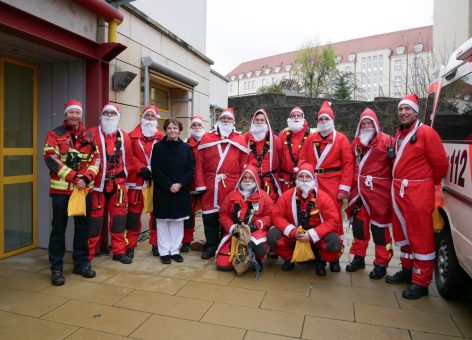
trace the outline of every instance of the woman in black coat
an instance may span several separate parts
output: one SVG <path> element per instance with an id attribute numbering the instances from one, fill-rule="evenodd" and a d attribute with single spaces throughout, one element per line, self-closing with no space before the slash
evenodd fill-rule
<path id="1" fill-rule="evenodd" d="M 191 200 L 189 186 L 192 180 L 195 166 L 195 161 L 190 147 L 179 138 L 179 135 L 182 130 L 182 124 L 175 120 L 169 119 L 164 123 L 164 128 L 166 135 L 163 140 L 153 146 L 151 161 L 152 176 L 154 181 L 153 202 L 153 209 L 156 220 L 156 224 L 158 236 L 158 248 L 162 264 L 170 264 L 172 259 L 177 262 L 183 262 L 183 258 L 179 253 L 179 249 L 183 236 L 184 221 L 190 217 L 191 213 Z"/>

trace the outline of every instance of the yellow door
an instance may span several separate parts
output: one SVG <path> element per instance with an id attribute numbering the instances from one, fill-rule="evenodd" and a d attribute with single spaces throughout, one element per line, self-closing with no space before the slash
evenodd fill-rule
<path id="1" fill-rule="evenodd" d="M 37 66 L 0 57 L 0 258 L 10 256 L 36 247 L 37 237 L 36 198 L 37 159 L 37 111 Z"/>

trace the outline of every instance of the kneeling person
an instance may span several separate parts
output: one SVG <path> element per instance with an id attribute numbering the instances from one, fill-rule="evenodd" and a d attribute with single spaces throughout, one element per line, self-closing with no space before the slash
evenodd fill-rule
<path id="1" fill-rule="evenodd" d="M 273 206 L 272 200 L 268 194 L 260 189 L 259 177 L 255 168 L 249 165 L 240 178 L 235 189 L 224 200 L 220 209 L 220 223 L 226 234 L 221 241 L 216 256 L 216 261 L 217 269 L 222 270 L 233 270 L 232 264 L 229 260 L 230 258 L 231 238 L 236 225 L 243 223 L 249 225 L 251 233 L 251 240 L 248 245 L 253 251 L 261 271 L 262 267 L 262 261 L 267 253 L 268 247 L 266 241 L 266 234 L 271 225 L 271 213 Z"/>
<path id="2" fill-rule="evenodd" d="M 326 262 L 336 261 L 341 256 L 343 248 L 337 234 L 337 230 L 339 222 L 339 216 L 336 206 L 328 194 L 316 188 L 314 178 L 314 169 L 310 164 L 304 163 L 299 169 L 296 179 L 296 187 L 284 192 L 275 205 L 272 214 L 272 221 L 275 227 L 269 230 L 267 237 L 268 243 L 274 252 L 285 260 L 281 270 L 293 270 L 295 264 L 291 262 L 296 241 L 310 241 L 315 257 L 315 270 L 317 275 L 326 276 Z M 304 229 L 303 233 L 298 232 L 298 225 Z"/>

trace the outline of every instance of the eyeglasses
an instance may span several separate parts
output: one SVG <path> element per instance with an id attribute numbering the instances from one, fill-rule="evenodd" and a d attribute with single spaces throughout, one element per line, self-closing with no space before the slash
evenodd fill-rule
<path id="1" fill-rule="evenodd" d="M 102 114 L 102 116 L 109 116 L 107 117 L 117 116 L 117 113 L 114 111 L 104 111 Z"/>

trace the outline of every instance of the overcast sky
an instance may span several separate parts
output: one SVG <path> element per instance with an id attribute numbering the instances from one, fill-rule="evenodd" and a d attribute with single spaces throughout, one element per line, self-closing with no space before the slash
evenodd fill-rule
<path id="1" fill-rule="evenodd" d="M 392 1 L 376 0 L 238 0 L 207 0 L 207 44 L 206 55 L 216 63 L 211 68 L 224 75 L 228 73 L 242 62 L 299 49 L 305 41 L 314 40 L 322 43 L 337 42 L 372 35 L 429 25 L 433 25 L 433 0 L 398 0 Z"/>

